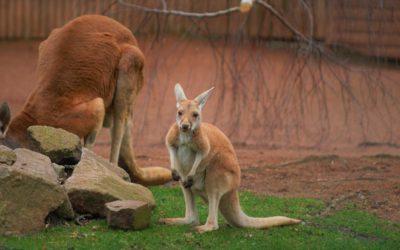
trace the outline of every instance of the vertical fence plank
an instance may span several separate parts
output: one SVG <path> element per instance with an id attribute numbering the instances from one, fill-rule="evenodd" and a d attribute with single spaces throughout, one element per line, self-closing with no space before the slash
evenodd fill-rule
<path id="1" fill-rule="evenodd" d="M 13 37 L 13 18 L 14 14 L 12 9 L 14 4 L 14 2 L 13 1 L 9 1 L 8 4 L 7 9 L 8 7 L 7 17 L 8 15 L 7 24 L 7 38 L 10 39 Z"/>
<path id="2" fill-rule="evenodd" d="M 31 21 L 32 29 L 31 38 L 36 38 L 38 33 L 38 29 L 40 25 L 39 23 L 38 14 L 38 0 L 32 0 L 31 3 L 32 1 L 31 12 L 32 10 Z"/>
<path id="3" fill-rule="evenodd" d="M 6 24 L 7 26 L 6 17 L 7 19 L 6 12 L 6 0 L 0 0 L 0 34 L 1 38 L 5 38 L 6 36 Z"/>
<path id="4" fill-rule="evenodd" d="M 27 11 L 30 9 L 30 1 L 28 0 L 24 0 L 23 2 L 23 6 L 24 6 L 22 10 L 23 12 L 23 18 L 24 16 L 23 23 L 23 38 L 27 39 L 30 38 L 30 29 L 31 25 L 29 21 L 31 13 L 31 11 Z"/>

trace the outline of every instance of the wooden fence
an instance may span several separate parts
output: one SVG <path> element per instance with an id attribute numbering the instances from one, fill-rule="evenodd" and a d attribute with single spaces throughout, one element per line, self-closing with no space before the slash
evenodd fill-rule
<path id="1" fill-rule="evenodd" d="M 370 0 L 366 1 L 358 0 L 336 0 L 334 1 L 328 1 L 328 9 L 332 10 L 329 14 L 330 26 L 326 38 L 326 42 L 330 44 L 338 44 L 368 55 L 377 56 L 383 56 L 395 58 L 400 58 L 400 0 Z"/>
<path id="2" fill-rule="evenodd" d="M 241 32 L 249 37 L 272 39 L 294 39 L 293 33 L 266 9 L 258 5 L 248 14 L 234 13 L 223 16 L 201 20 L 179 16 L 152 14 L 118 4 L 112 5 L 115 0 L 0 0 L 0 39 L 43 39 L 55 28 L 78 16 L 85 14 L 100 14 L 107 10 L 106 15 L 110 16 L 124 24 L 137 34 L 151 34 L 155 32 L 163 32 L 179 34 L 185 32 L 191 32 L 197 35 L 219 36 Z M 265 0 L 278 10 L 289 22 L 306 35 L 313 34 L 314 38 L 328 43 L 347 47 L 368 55 L 400 58 L 400 0 L 337 0 L 333 1 L 325 0 L 309 0 L 313 16 L 313 30 L 310 32 L 310 18 L 302 1 L 290 0 Z M 204 0 L 200 1 L 188 0 L 167 0 L 168 8 L 190 11 L 201 12 L 219 10 L 238 5 L 240 0 Z M 125 0 L 141 5 L 150 7 L 161 8 L 161 0 Z"/>

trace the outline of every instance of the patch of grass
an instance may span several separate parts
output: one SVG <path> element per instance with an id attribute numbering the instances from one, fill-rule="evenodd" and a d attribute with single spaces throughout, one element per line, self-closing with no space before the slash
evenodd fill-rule
<path id="1" fill-rule="evenodd" d="M 109 229 L 104 220 L 96 220 L 82 227 L 72 224 L 54 227 L 37 234 L 21 237 L 0 237 L 0 249 L 141 249 L 272 249 L 386 249 L 397 249 L 400 244 L 400 224 L 383 221 L 367 213 L 356 210 L 352 207 L 348 207 L 329 217 L 321 218 L 314 216 L 324 209 L 324 203 L 318 200 L 297 198 L 293 199 L 257 196 L 248 192 L 244 192 L 240 195 L 242 207 L 247 214 L 254 216 L 264 216 L 283 215 L 302 219 L 306 222 L 300 225 L 275 228 L 268 230 L 242 229 L 228 227 L 220 215 L 220 230 L 200 235 L 193 232 L 189 226 L 174 226 L 158 225 L 157 222 L 160 217 L 168 217 L 183 216 L 184 210 L 184 202 L 180 189 L 157 187 L 152 189 L 158 205 L 153 215 L 151 228 L 141 231 L 126 231 Z M 199 204 L 201 222 L 204 222 L 207 216 L 207 206 Z M 199 199 L 197 203 L 203 203 Z"/>
<path id="2" fill-rule="evenodd" d="M 400 155 L 384 154 L 383 152 L 382 154 L 378 154 L 370 156 L 366 156 L 367 158 L 378 159 L 385 159 L 400 160 Z"/>

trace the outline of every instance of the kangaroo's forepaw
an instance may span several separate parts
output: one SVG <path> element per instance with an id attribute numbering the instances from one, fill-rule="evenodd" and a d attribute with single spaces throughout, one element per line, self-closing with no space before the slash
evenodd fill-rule
<path id="1" fill-rule="evenodd" d="M 193 183 L 194 183 L 193 178 L 192 176 L 188 176 L 186 180 L 183 182 L 183 186 L 186 188 L 188 188 L 192 187 Z"/>
<path id="2" fill-rule="evenodd" d="M 174 169 L 173 171 L 172 169 L 172 179 L 175 181 L 179 181 L 180 180 L 180 176 L 178 172 Z"/>
<path id="3" fill-rule="evenodd" d="M 218 226 L 215 226 L 206 224 L 204 225 L 195 227 L 195 230 L 199 233 L 203 233 L 216 230 L 218 229 Z"/>

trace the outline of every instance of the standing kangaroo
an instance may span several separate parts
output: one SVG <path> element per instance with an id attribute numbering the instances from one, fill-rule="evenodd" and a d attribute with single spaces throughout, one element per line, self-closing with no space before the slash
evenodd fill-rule
<path id="1" fill-rule="evenodd" d="M 111 145 L 110 162 L 121 166 L 127 171 L 133 181 L 146 185 L 154 185 L 168 182 L 171 178 L 171 171 L 160 167 L 140 168 L 135 161 L 132 144 L 131 128 L 132 108 L 137 96 L 143 85 L 143 76 L 144 56 L 139 48 L 136 40 L 131 31 L 116 21 L 105 16 L 93 15 L 86 15 L 77 18 L 60 28 L 53 30 L 48 38 L 40 44 L 37 70 L 38 80 L 37 86 L 26 102 L 22 111 L 12 119 L 5 134 L 4 143 L 12 147 L 29 147 L 27 135 L 27 127 L 34 125 L 46 125 L 64 129 L 77 135 L 84 140 L 85 147 L 91 148 L 95 142 L 98 133 L 102 127 L 111 127 Z M 0 113 L 4 113 L 0 118 L 5 117 L 0 121 L 2 134 L 7 124 L 6 118 L 10 116 L 8 106 L 2 105 Z"/>
<path id="2" fill-rule="evenodd" d="M 193 100 L 187 99 L 181 86 L 178 83 L 175 87 L 175 93 L 177 101 L 177 109 L 176 122 L 170 129 L 166 137 L 166 143 L 170 156 L 173 180 L 181 180 L 181 187 L 185 198 L 186 210 L 184 218 L 164 218 L 159 222 L 167 224 L 186 224 L 199 225 L 199 220 L 194 195 L 200 195 L 208 204 L 209 211 L 206 225 L 197 226 L 196 230 L 200 233 L 218 229 L 218 208 L 230 225 L 240 227 L 265 228 L 284 225 L 297 224 L 300 220 L 279 216 L 264 218 L 256 218 L 247 216 L 241 209 L 238 196 L 238 191 L 240 184 L 240 176 L 241 172 L 235 152 L 229 139 L 216 127 L 210 124 L 201 122 L 201 112 L 213 88 L 202 93 Z"/>

